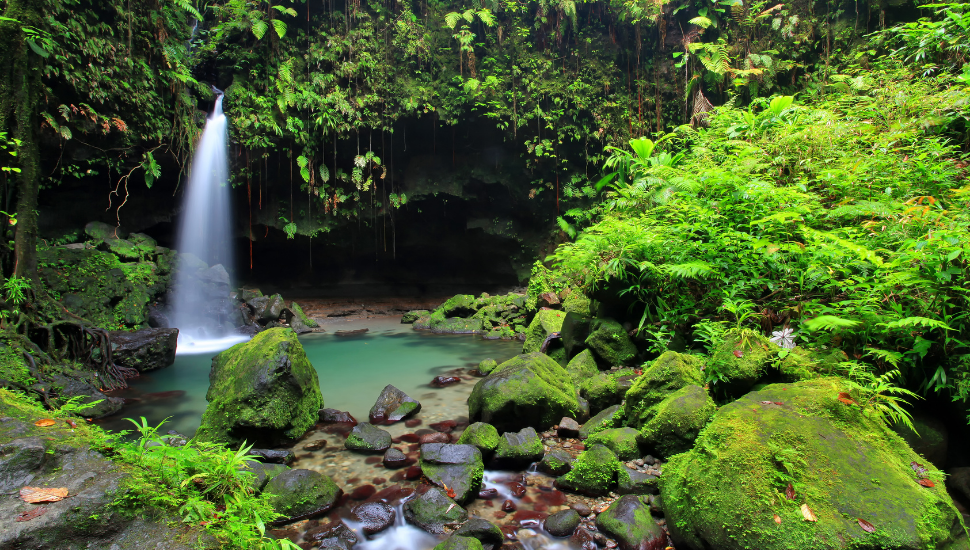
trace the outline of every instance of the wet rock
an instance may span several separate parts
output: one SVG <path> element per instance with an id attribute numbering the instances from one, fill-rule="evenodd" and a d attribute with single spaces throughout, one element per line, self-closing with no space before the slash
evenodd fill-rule
<path id="1" fill-rule="evenodd" d="M 663 504 L 661 495 L 651 495 L 649 498 L 649 505 L 651 513 L 655 515 L 662 516 L 664 515 Z"/>
<path id="2" fill-rule="evenodd" d="M 446 495 L 443 489 L 433 487 L 423 494 L 406 502 L 403 507 L 404 514 L 406 521 L 432 534 L 444 534 L 446 526 L 456 526 L 465 521 L 468 517 L 467 511 Z"/>
<path id="3" fill-rule="evenodd" d="M 552 449 L 544 455 L 538 466 L 540 470 L 552 476 L 560 476 L 569 472 L 572 466 L 573 458 L 571 454 L 563 450 L 557 449 Z"/>
<path id="4" fill-rule="evenodd" d="M 321 423 L 345 423 L 354 426 L 358 423 L 357 421 L 350 413 L 329 408 L 324 408 L 319 411 L 318 416 Z"/>
<path id="5" fill-rule="evenodd" d="M 255 317 L 260 324 L 265 324 L 269 322 L 278 320 L 286 308 L 286 304 L 280 294 L 269 296 L 261 296 L 250 299 L 247 303 L 253 308 Z"/>
<path id="6" fill-rule="evenodd" d="M 209 379 L 211 384 L 205 398 L 209 401 L 196 436 L 199 440 L 235 445 L 244 441 L 272 446 L 299 438 L 315 424 L 323 401 L 316 372 L 310 363 L 295 333 L 288 329 L 270 329 L 259 333 L 253 339 L 222 352 L 213 359 Z"/>
<path id="7" fill-rule="evenodd" d="M 641 550 L 645 548 L 664 548 L 667 544 L 667 537 L 663 530 L 653 519 L 647 507 L 636 496 L 626 495 L 617 500 L 604 512 L 598 515 L 596 519 L 596 525 L 600 530 L 616 540 L 621 550 Z"/>
<path id="8" fill-rule="evenodd" d="M 327 440 L 317 440 L 303 446 L 303 450 L 313 452 L 323 449 L 327 446 L 328 443 Z"/>
<path id="9" fill-rule="evenodd" d="M 148 309 L 148 323 L 150 328 L 170 328 L 171 323 L 167 315 L 158 307 L 150 305 Z"/>
<path id="10" fill-rule="evenodd" d="M 338 520 L 315 529 L 308 531 L 305 535 L 306 540 L 316 545 L 322 550 L 350 550 L 358 541 L 357 535 L 343 523 L 343 521 Z"/>
<path id="11" fill-rule="evenodd" d="M 319 323 L 305 314 L 302 308 L 296 301 L 290 303 L 290 310 L 299 323 L 310 329 L 319 328 Z M 293 322 L 291 319 L 291 325 Z"/>
<path id="12" fill-rule="evenodd" d="M 567 509 L 551 515 L 544 520 L 544 528 L 552 535 L 558 537 L 566 537 L 571 536 L 579 524 L 581 519 L 579 514 L 574 509 Z"/>
<path id="13" fill-rule="evenodd" d="M 486 488 L 488 489 L 483 489 L 479 492 L 478 497 L 482 499 L 492 499 L 497 497 L 498 493 L 497 489 L 493 488 Z"/>
<path id="14" fill-rule="evenodd" d="M 355 336 L 364 334 L 370 331 L 368 328 L 360 328 L 362 329 L 348 330 L 339 330 L 335 332 L 335 336 L 344 337 Z"/>
<path id="15" fill-rule="evenodd" d="M 553 292 L 546 292 L 539 295 L 537 303 L 538 307 L 543 308 L 558 308 L 560 305 L 560 301 L 558 296 Z"/>
<path id="16" fill-rule="evenodd" d="M 260 461 L 266 463 L 290 465 L 294 461 L 295 456 L 292 450 L 286 449 L 282 450 L 270 449 L 250 449 L 249 454 L 253 455 L 259 458 Z"/>
<path id="17" fill-rule="evenodd" d="M 422 317 L 429 316 L 430 312 L 427 310 L 411 310 L 406 313 L 402 316 L 401 323 L 404 324 L 412 324 L 420 318 Z"/>
<path id="18" fill-rule="evenodd" d="M 478 366 L 478 370 L 481 375 L 487 375 L 491 373 L 499 364 L 493 359 L 488 358 L 481 361 Z"/>
<path id="19" fill-rule="evenodd" d="M 382 391 L 376 402 L 370 410 L 369 415 L 371 422 L 376 423 L 391 423 L 403 420 L 415 414 L 421 410 L 421 405 L 418 401 L 413 399 L 403 392 L 392 385 L 387 385 Z"/>
<path id="20" fill-rule="evenodd" d="M 501 507 L 502 511 L 509 513 L 515 511 L 517 508 L 515 504 L 512 500 L 505 500 Z"/>
<path id="21" fill-rule="evenodd" d="M 526 332 L 526 340 L 523 346 L 523 354 L 529 354 L 541 351 L 544 344 L 549 347 L 543 352 L 560 364 L 566 364 L 565 350 L 560 339 L 549 340 L 555 334 L 561 334 L 561 329 L 565 315 L 562 311 L 550 310 L 541 310 L 534 317 Z"/>
<path id="22" fill-rule="evenodd" d="M 447 376 L 437 376 L 429 383 L 433 387 L 440 388 L 445 387 L 456 384 L 461 382 L 461 379 L 459 377 Z"/>
<path id="23" fill-rule="evenodd" d="M 263 493 L 269 496 L 269 501 L 275 511 L 287 517 L 279 523 L 320 515 L 329 511 L 340 497 L 342 492 L 329 477 L 312 470 L 298 469 L 284 471 L 271 479 L 263 489 Z"/>
<path id="24" fill-rule="evenodd" d="M 504 363 L 486 377 L 478 381 L 468 399 L 469 417 L 472 422 L 486 422 L 492 424 L 500 431 L 515 431 L 528 426 L 544 429 L 553 425 L 564 416 L 575 416 L 580 410 L 575 388 L 562 367 L 545 354 L 533 353 L 517 356 Z"/>
<path id="25" fill-rule="evenodd" d="M 579 527 L 574 533 L 570 540 L 574 546 L 579 548 L 582 550 L 597 550 L 598 546 L 596 542 L 596 539 L 592 533 L 587 529 L 583 527 Z"/>
<path id="26" fill-rule="evenodd" d="M 477 422 L 468 426 L 462 433 L 457 443 L 474 445 L 484 454 L 489 455 L 498 447 L 499 441 L 499 435 L 497 429 L 492 425 L 482 422 Z"/>
<path id="27" fill-rule="evenodd" d="M 636 360 L 637 349 L 620 323 L 612 319 L 595 319 L 590 326 L 590 334 L 585 341 L 586 345 L 603 363 L 614 366 L 630 365 Z"/>
<path id="28" fill-rule="evenodd" d="M 575 510 L 581 517 L 587 517 L 593 513 L 591 508 L 583 502 L 578 502 L 571 505 L 571 509 Z"/>
<path id="29" fill-rule="evenodd" d="M 491 550 L 496 549 L 502 545 L 504 541 L 504 537 L 500 529 L 492 523 L 486 520 L 478 518 L 472 518 L 462 524 L 454 533 L 454 536 L 460 536 L 474 538 L 481 542 L 483 550 Z"/>
<path id="30" fill-rule="evenodd" d="M 615 485 L 618 473 L 622 465 L 611 450 L 601 445 L 593 445 L 590 449 L 585 451 L 573 462 L 573 466 L 570 472 L 558 478 L 555 483 L 559 488 L 591 496 L 600 496 L 608 494 Z"/>
<path id="31" fill-rule="evenodd" d="M 659 478 L 654 475 L 642 472 L 623 466 L 619 471 L 617 476 L 618 482 L 616 492 L 619 494 L 630 494 L 639 495 L 652 494 L 657 492 L 659 483 Z"/>
<path id="32" fill-rule="evenodd" d="M 446 487 L 454 492 L 454 500 L 461 504 L 466 503 L 474 497 L 481 486 L 484 470 L 481 452 L 476 447 L 469 445 L 430 443 L 421 446 L 419 463 L 425 476 L 437 485 Z"/>
<path id="33" fill-rule="evenodd" d="M 174 362 L 178 336 L 178 328 L 150 328 L 132 332 L 120 331 L 110 331 L 109 335 L 112 351 L 112 357 L 116 364 L 120 366 L 137 369 L 141 372 L 146 372 L 170 366 Z"/>
<path id="34" fill-rule="evenodd" d="M 274 477 L 285 471 L 290 470 L 287 466 L 280 464 L 269 464 L 254 461 L 246 463 L 244 470 L 253 474 L 252 483 L 252 487 L 257 491 L 262 491 L 266 484 Z"/>
<path id="35" fill-rule="evenodd" d="M 433 550 L 483 550 L 483 545 L 479 540 L 471 537 L 452 535 L 449 538 L 435 546 Z"/>
<path id="36" fill-rule="evenodd" d="M 568 417 L 563 417 L 558 424 L 557 433 L 559 437 L 566 438 L 573 438 L 578 437 L 580 426 L 578 422 L 572 418 Z"/>
<path id="37" fill-rule="evenodd" d="M 382 531 L 393 525 L 396 517 L 396 511 L 389 505 L 382 502 L 363 503 L 352 510 L 352 515 L 356 521 L 361 522 L 361 527 L 366 535 L 372 535 Z"/>
<path id="38" fill-rule="evenodd" d="M 445 421 L 434 423 L 429 425 L 429 429 L 430 428 L 438 432 L 445 433 L 449 433 L 453 431 L 457 426 L 457 422 L 454 420 L 445 420 Z"/>
<path id="39" fill-rule="evenodd" d="M 654 416 L 641 428 L 640 433 L 643 439 L 643 445 L 664 457 L 669 457 L 690 450 L 697 436 L 710 420 L 716 409 L 716 404 L 703 387 L 696 385 L 689 385 L 671 394 L 654 408 Z"/>
<path id="40" fill-rule="evenodd" d="M 451 441 L 451 437 L 447 434 L 442 433 L 438 432 L 430 433 L 423 434 L 419 436 L 418 443 L 422 444 L 437 443 L 448 443 Z"/>
<path id="41" fill-rule="evenodd" d="M 395 448 L 389 448 L 385 453 L 382 461 L 385 468 L 392 469 L 402 468 L 408 464 L 407 456 L 399 450 Z"/>
<path id="42" fill-rule="evenodd" d="M 108 397 L 93 386 L 81 380 L 70 378 L 60 375 L 54 375 L 52 379 L 52 387 L 63 401 L 79 396 L 78 405 L 95 404 L 80 413 L 87 418 L 100 418 L 114 414 L 123 408 L 124 403 L 123 399 L 116 397 Z"/>
<path id="43" fill-rule="evenodd" d="M 495 455 L 495 459 L 505 465 L 515 465 L 524 466 L 542 459 L 543 455 L 543 445 L 535 429 L 530 426 L 517 432 L 506 432 L 501 435 Z"/>
<path id="44" fill-rule="evenodd" d="M 618 426 L 622 418 L 622 410 L 621 405 L 615 405 L 598 413 L 583 425 L 579 432 L 579 437 L 584 440 L 591 435 L 600 431 Z"/>
<path id="45" fill-rule="evenodd" d="M 641 435 L 636 429 L 630 428 L 610 428 L 598 432 L 588 437 L 587 441 L 587 445 L 598 444 L 602 444 L 614 452 L 621 461 L 627 461 L 635 459 L 641 456 L 641 446 L 643 442 Z"/>
<path id="46" fill-rule="evenodd" d="M 345 447 L 350 450 L 361 452 L 383 452 L 389 449 L 392 442 L 390 433 L 369 423 L 360 423 L 354 427 L 349 436 L 345 441 Z"/>

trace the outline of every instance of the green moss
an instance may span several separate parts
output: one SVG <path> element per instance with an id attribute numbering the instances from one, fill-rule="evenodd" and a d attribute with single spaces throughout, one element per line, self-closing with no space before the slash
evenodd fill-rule
<path id="1" fill-rule="evenodd" d="M 495 455 L 497 459 L 514 462 L 522 462 L 526 463 L 538 461 L 542 458 L 544 451 L 542 442 L 534 428 L 527 427 L 518 432 L 512 433 L 509 432 L 503 433 L 499 439 Z"/>
<path id="2" fill-rule="evenodd" d="M 636 358 L 637 349 L 620 323 L 611 319 L 596 319 L 591 323 L 590 333 L 585 342 L 588 348 L 605 363 L 612 366 L 631 365 Z"/>
<path id="3" fill-rule="evenodd" d="M 611 406 L 621 403 L 637 378 L 633 369 L 621 369 L 616 371 L 605 373 L 597 371 L 594 375 L 588 376 L 584 379 L 580 387 L 580 395 L 589 402 L 592 411 L 599 411 Z M 585 350 L 576 357 L 578 358 L 590 352 Z"/>
<path id="4" fill-rule="evenodd" d="M 583 350 L 569 361 L 565 369 L 575 384 L 579 386 L 588 380 L 599 375 L 599 370 L 591 352 L 588 350 Z"/>
<path id="5" fill-rule="evenodd" d="M 759 333 L 745 329 L 740 332 L 732 330 L 725 334 L 723 343 L 715 349 L 708 367 L 712 370 L 711 376 L 716 377 L 716 382 L 732 395 L 740 395 L 748 391 L 768 369 L 780 348 Z"/>
<path id="6" fill-rule="evenodd" d="M 542 345 L 550 334 L 561 331 L 562 326 L 565 313 L 554 310 L 541 310 L 535 315 L 526 332 L 526 340 L 523 346 L 523 353 L 530 353 L 539 352 Z"/>
<path id="7" fill-rule="evenodd" d="M 594 445 L 579 455 L 573 463 L 571 471 L 557 479 L 557 485 L 563 488 L 588 495 L 604 495 L 610 492 L 616 483 L 617 476 L 622 466 L 613 451 L 602 445 Z"/>
<path id="8" fill-rule="evenodd" d="M 460 536 L 455 535 L 450 537 L 444 541 L 435 546 L 433 550 L 483 550 L 483 544 L 477 539 L 472 537 Z"/>
<path id="9" fill-rule="evenodd" d="M 605 429 L 589 436 L 586 441 L 586 445 L 602 445 L 608 448 L 615 453 L 619 460 L 626 461 L 633 460 L 641 456 L 642 437 L 638 431 L 632 428 L 612 428 L 610 429 Z"/>
<path id="10" fill-rule="evenodd" d="M 459 444 L 468 444 L 477 447 L 483 454 L 492 452 L 498 447 L 500 438 L 497 429 L 492 425 L 482 422 L 475 422 L 467 427 L 463 432 L 457 442 Z"/>
<path id="11" fill-rule="evenodd" d="M 701 386 L 689 385 L 671 394 L 656 406 L 654 416 L 642 428 L 640 432 L 645 446 L 662 457 L 667 457 L 690 450 L 700 430 L 706 425 L 716 410 L 716 403 Z"/>
<path id="12" fill-rule="evenodd" d="M 477 299 L 472 295 L 456 295 L 446 301 L 443 305 L 436 309 L 434 313 L 440 313 L 442 317 L 469 317 L 475 314 L 478 309 Z"/>
<path id="13" fill-rule="evenodd" d="M 583 317 L 590 317 L 596 314 L 593 306 L 593 302 L 584 294 L 577 290 L 569 290 L 563 302 L 563 311 L 567 313 L 574 313 Z"/>
<path id="14" fill-rule="evenodd" d="M 704 384 L 702 370 L 705 361 L 697 357 L 668 351 L 644 368 L 643 374 L 638 377 L 626 395 L 626 402 L 624 408 L 625 425 L 640 429 L 656 415 L 656 406 L 674 392 L 689 385 L 700 385 Z"/>
<path id="15" fill-rule="evenodd" d="M 623 419 L 623 409 L 621 405 L 614 405 L 605 409 L 594 416 L 581 427 L 579 434 L 580 438 L 585 439 L 600 431 L 620 426 Z"/>
<path id="16" fill-rule="evenodd" d="M 909 463 L 923 461 L 895 433 L 861 409 L 839 402 L 839 392 L 853 392 L 852 386 L 840 378 L 824 378 L 789 384 L 774 384 L 722 407 L 700 435 L 691 451 L 674 456 L 665 464 L 660 486 L 666 517 L 677 546 L 732 549 L 757 548 L 762 550 L 853 548 L 968 548 L 962 519 L 947 494 L 940 473 L 931 470 L 928 475 L 936 487 L 921 487 Z M 819 521 L 804 521 L 800 506 L 807 505 Z M 877 527 L 872 534 L 860 529 L 859 517 Z M 796 497 L 790 500 L 783 495 L 790 482 Z"/>
<path id="17" fill-rule="evenodd" d="M 4 380 L 10 382 L 19 387 L 27 388 L 37 381 L 30 372 L 22 350 L 18 347 L 6 341 L 0 341 L 0 380 Z"/>
<path id="18" fill-rule="evenodd" d="M 316 328 L 320 325 L 313 319 L 306 315 L 298 303 L 294 301 L 290 306 L 291 311 L 297 316 L 304 325 L 310 328 Z"/>

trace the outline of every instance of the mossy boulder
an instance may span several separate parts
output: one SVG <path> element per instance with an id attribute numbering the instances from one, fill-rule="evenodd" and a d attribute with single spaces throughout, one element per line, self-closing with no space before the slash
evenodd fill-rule
<path id="1" fill-rule="evenodd" d="M 708 367 L 716 371 L 727 392 L 736 396 L 742 395 L 751 389 L 773 364 L 778 352 L 781 348 L 759 333 L 746 329 L 741 331 L 730 331 L 725 334 L 723 342 L 714 350 Z"/>
<path id="2" fill-rule="evenodd" d="M 586 445 L 604 445 L 615 453 L 618 459 L 625 461 L 633 460 L 642 456 L 641 451 L 643 440 L 639 432 L 635 429 L 626 427 L 602 430 L 590 436 L 586 441 Z"/>
<path id="3" fill-rule="evenodd" d="M 466 503 L 476 496 L 482 483 L 484 468 L 481 450 L 472 445 L 458 444 L 429 443 L 421 445 L 419 464 L 423 474 L 434 484 L 454 490 L 455 494 L 454 500 L 460 504 Z"/>
<path id="4" fill-rule="evenodd" d="M 483 550 L 483 546 L 482 542 L 475 538 L 471 537 L 457 535 L 453 535 L 435 546 L 433 550 Z"/>
<path id="5" fill-rule="evenodd" d="M 390 448 L 392 441 L 390 433 L 371 424 L 366 422 L 355 425 L 344 443 L 346 448 L 350 450 L 365 453 L 382 453 Z"/>
<path id="6" fill-rule="evenodd" d="M 290 309 L 294 316 L 305 326 L 309 328 L 317 328 L 320 326 L 318 322 L 307 316 L 299 304 L 295 302 L 291 302 Z"/>
<path id="7" fill-rule="evenodd" d="M 774 384 L 722 407 L 698 438 L 692 450 L 672 457 L 664 466 L 660 489 L 668 525 L 677 548 L 759 549 L 763 550 L 802 549 L 970 549 L 961 517 L 943 486 L 943 476 L 870 412 L 838 401 L 840 391 L 858 398 L 852 385 L 840 378 L 823 378 L 790 384 Z M 911 462 L 923 463 L 934 487 L 921 487 Z M 789 482 L 794 489 L 794 499 L 784 495 Z M 863 520 L 876 528 L 870 533 L 859 520 Z"/>
<path id="8" fill-rule="evenodd" d="M 569 290 L 566 294 L 562 302 L 562 308 L 565 313 L 573 313 L 582 317 L 592 317 L 595 313 L 595 309 L 593 301 L 580 291 L 576 290 Z"/>
<path id="9" fill-rule="evenodd" d="M 656 494 L 659 483 L 659 477 L 654 475 L 632 469 L 624 465 L 618 473 L 617 487 L 616 492 L 619 494 L 633 494 L 637 495 Z"/>
<path id="10" fill-rule="evenodd" d="M 432 534 L 445 534 L 446 526 L 457 525 L 465 521 L 468 517 L 467 511 L 446 495 L 445 490 L 437 487 L 432 487 L 423 494 L 406 502 L 403 507 L 403 513 L 406 521 Z"/>
<path id="11" fill-rule="evenodd" d="M 584 380 L 580 386 L 580 395 L 589 402 L 591 411 L 600 411 L 613 405 L 619 404 L 623 401 L 626 394 L 632 387 L 637 377 L 632 369 L 621 369 L 607 373 L 598 371 Z M 576 357 L 578 358 L 590 352 L 585 350 Z"/>
<path id="12" fill-rule="evenodd" d="M 654 408 L 656 413 L 639 431 L 645 448 L 663 457 L 667 457 L 687 451 L 692 447 L 697 436 L 716 411 L 716 404 L 703 387 L 696 385 L 689 385 L 671 394 Z"/>
<path id="13" fill-rule="evenodd" d="M 483 375 L 487 375 L 491 373 L 498 365 L 498 364 L 494 359 L 488 358 L 481 361 L 478 366 L 478 371 Z"/>
<path id="14" fill-rule="evenodd" d="M 701 358 L 669 351 L 663 354 L 644 369 L 642 375 L 638 377 L 626 395 L 626 402 L 624 408 L 625 425 L 640 429 L 656 415 L 656 406 L 674 392 L 689 385 L 703 385 L 704 381 L 702 370 L 704 363 Z"/>
<path id="15" fill-rule="evenodd" d="M 155 254 L 157 250 L 157 242 L 151 237 L 143 233 L 132 233 L 127 240 L 137 247 L 142 256 L 147 256 Z"/>
<path id="16" fill-rule="evenodd" d="M 103 241 L 99 248 L 110 252 L 116 255 L 120 258 L 128 260 L 138 260 L 142 255 L 142 251 L 132 242 L 124 239 L 108 238 Z"/>
<path id="17" fill-rule="evenodd" d="M 442 334 L 477 334 L 483 332 L 483 327 L 481 319 L 469 318 L 439 318 L 432 314 L 429 326 L 430 330 L 435 333 Z"/>
<path id="18" fill-rule="evenodd" d="M 583 350 L 569 361 L 566 366 L 566 370 L 575 385 L 580 386 L 586 381 L 599 375 L 600 373 L 592 353 L 588 350 Z"/>
<path id="19" fill-rule="evenodd" d="M 586 439 L 596 433 L 603 430 L 620 426 L 623 418 L 623 410 L 621 405 L 615 405 L 602 410 L 585 423 L 579 431 L 579 438 Z"/>
<path id="20" fill-rule="evenodd" d="M 648 506 L 635 496 L 627 495 L 614 502 L 607 510 L 597 516 L 596 525 L 599 530 L 616 540 L 621 550 L 639 550 L 651 548 L 661 549 L 667 546 L 667 537 L 664 531 L 653 519 Z"/>
<path id="21" fill-rule="evenodd" d="M 538 352 L 549 335 L 560 332 L 565 314 L 559 310 L 540 310 L 530 323 L 526 332 L 526 340 L 523 346 L 523 353 L 531 353 Z"/>
<path id="22" fill-rule="evenodd" d="M 456 295 L 449 299 L 435 310 L 436 313 L 440 313 L 443 317 L 457 317 L 461 318 L 473 316 L 478 309 L 477 299 L 472 295 Z"/>
<path id="23" fill-rule="evenodd" d="M 453 534 L 453 536 L 474 538 L 481 542 L 484 550 L 492 550 L 501 547 L 506 538 L 500 528 L 494 524 L 486 520 L 478 518 L 471 518 L 460 526 Z"/>
<path id="24" fill-rule="evenodd" d="M 591 318 L 569 311 L 564 317 L 561 329 L 561 338 L 563 346 L 566 351 L 567 357 L 571 358 L 577 355 L 581 351 L 586 349 L 586 340 L 590 334 L 590 329 L 592 322 Z"/>
<path id="25" fill-rule="evenodd" d="M 617 477 L 622 465 L 613 452 L 608 448 L 602 445 L 593 445 L 578 456 L 574 462 L 570 471 L 556 480 L 556 484 L 559 488 L 578 493 L 591 496 L 599 496 L 608 494 L 616 485 Z"/>
<path id="26" fill-rule="evenodd" d="M 404 324 L 412 324 L 416 321 L 422 317 L 429 316 L 430 312 L 427 310 L 411 310 L 406 313 L 402 316 L 401 323 Z"/>
<path id="27" fill-rule="evenodd" d="M 516 432 L 506 432 L 501 435 L 494 457 L 503 464 L 524 466 L 542 459 L 544 450 L 542 442 L 534 428 L 528 427 Z"/>
<path id="28" fill-rule="evenodd" d="M 482 422 L 475 422 L 467 427 L 462 433 L 457 442 L 459 444 L 465 444 L 472 445 L 479 449 L 483 454 L 490 454 L 499 446 L 499 434 L 496 428 L 489 424 Z"/>
<path id="29" fill-rule="evenodd" d="M 271 446 L 300 437 L 315 424 L 323 404 L 317 374 L 307 357 L 295 333 L 291 329 L 276 328 L 260 332 L 247 342 L 238 344 L 219 354 L 213 359 L 209 378 L 210 384 L 206 397 L 208 404 L 196 437 L 202 440 L 237 445 L 243 441 L 263 443 Z"/>
<path id="30" fill-rule="evenodd" d="M 103 240 L 111 238 L 122 238 L 127 235 L 123 230 L 107 223 L 97 221 L 93 221 L 86 224 L 83 231 L 90 237 L 95 240 Z"/>
<path id="31" fill-rule="evenodd" d="M 528 426 L 544 429 L 555 424 L 564 416 L 575 416 L 581 411 L 575 389 L 564 368 L 546 355 L 539 353 L 532 353 L 517 356 L 499 365 L 492 373 L 478 381 L 468 399 L 469 417 L 472 422 L 486 422 L 493 425 L 500 431 L 516 431 Z"/>
<path id="32" fill-rule="evenodd" d="M 544 454 L 538 466 L 539 470 L 553 476 L 561 476 L 567 473 L 571 470 L 574 459 L 572 455 L 562 449 L 552 449 Z"/>
<path id="33" fill-rule="evenodd" d="M 289 519 L 305 518 L 325 513 L 330 510 L 342 494 L 341 489 L 327 476 L 316 471 L 303 469 L 285 470 L 273 477 L 267 482 L 263 490 L 264 494 L 269 495 L 269 501 L 275 511 Z"/>
<path id="34" fill-rule="evenodd" d="M 594 354 L 606 364 L 614 366 L 632 365 L 636 359 L 637 351 L 636 347 L 620 323 L 612 319 L 595 319 L 590 326 L 590 333 L 585 342 L 588 348 L 592 350 Z"/>

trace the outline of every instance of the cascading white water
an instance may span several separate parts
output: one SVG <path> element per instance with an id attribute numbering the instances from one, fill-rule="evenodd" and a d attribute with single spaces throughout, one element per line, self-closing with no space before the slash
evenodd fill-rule
<path id="1" fill-rule="evenodd" d="M 177 237 L 177 247 L 180 257 L 173 295 L 171 299 L 171 322 L 180 331 L 177 353 L 202 353 L 224 349 L 237 342 L 245 340 L 244 336 L 231 334 L 231 326 L 227 318 L 231 308 L 228 303 L 230 284 L 228 273 L 223 266 L 233 266 L 232 245 L 230 235 L 230 203 L 228 179 L 228 145 L 227 119 L 222 110 L 223 94 L 214 89 L 217 93 L 214 109 L 207 121 L 193 159 L 185 192 Z"/>

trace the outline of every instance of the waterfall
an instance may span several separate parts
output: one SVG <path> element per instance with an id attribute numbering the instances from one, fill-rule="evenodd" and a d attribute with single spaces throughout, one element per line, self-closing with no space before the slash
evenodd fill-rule
<path id="1" fill-rule="evenodd" d="M 177 353 L 202 353 L 224 349 L 247 338 L 232 332 L 233 325 L 230 319 L 233 309 L 228 297 L 232 286 L 225 266 L 233 266 L 233 255 L 230 231 L 230 203 L 228 177 L 228 143 L 227 120 L 222 109 L 224 94 L 213 87 L 217 95 L 213 112 L 207 120 L 190 168 L 177 235 L 177 248 L 179 261 L 173 293 L 170 298 L 172 324 L 180 330 Z"/>

